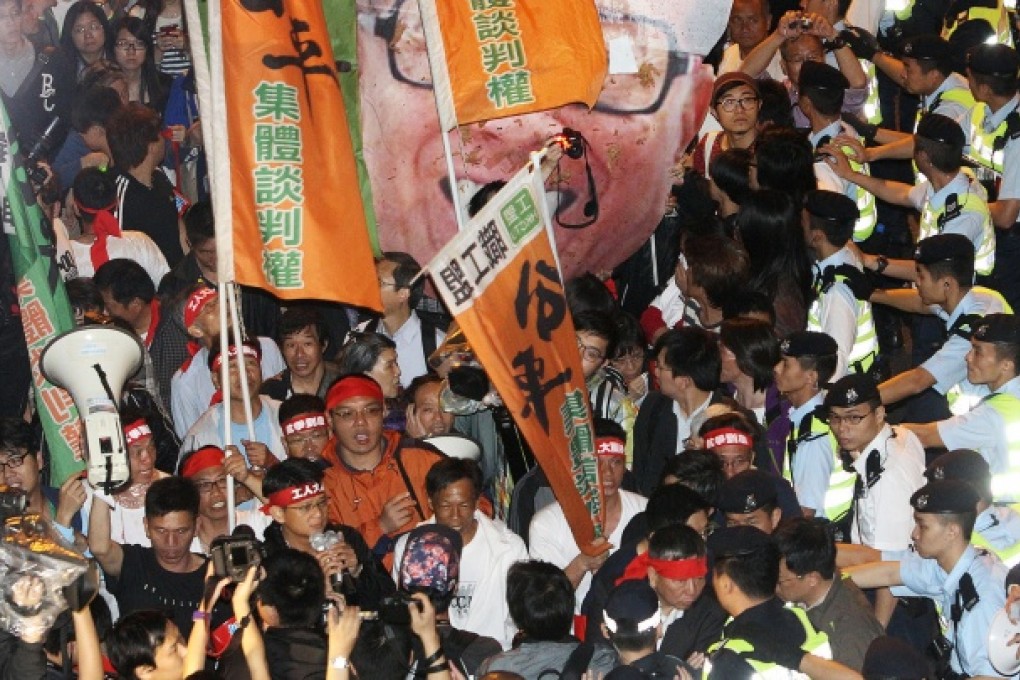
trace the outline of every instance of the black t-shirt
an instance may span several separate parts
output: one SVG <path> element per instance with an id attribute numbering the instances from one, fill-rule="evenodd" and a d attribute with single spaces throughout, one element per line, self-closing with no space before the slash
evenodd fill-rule
<path id="1" fill-rule="evenodd" d="M 146 186 L 124 171 L 118 172 L 117 181 L 118 216 L 122 229 L 140 231 L 148 235 L 162 252 L 171 268 L 175 267 L 184 256 L 181 244 L 177 208 L 173 185 L 162 171 L 158 169 L 153 173 L 151 188 Z"/>
<path id="2" fill-rule="evenodd" d="M 186 640 L 192 629 L 192 614 L 199 609 L 204 587 L 205 563 L 193 572 L 185 573 L 170 572 L 161 567 L 152 548 L 129 544 L 123 546 L 123 559 L 120 576 L 116 578 L 107 575 L 107 589 L 117 598 L 121 616 L 142 610 L 159 610 L 168 613 Z M 226 614 L 215 610 L 211 630 L 226 618 Z"/>

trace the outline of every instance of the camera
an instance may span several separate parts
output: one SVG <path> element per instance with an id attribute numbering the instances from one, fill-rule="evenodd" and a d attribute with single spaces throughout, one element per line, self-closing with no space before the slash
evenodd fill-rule
<path id="1" fill-rule="evenodd" d="M 384 597 L 380 602 L 378 610 L 378 618 L 383 622 L 390 625 L 398 625 L 405 626 L 410 625 L 411 621 L 410 612 L 407 605 L 412 604 L 422 611 L 422 604 L 414 599 L 407 593 L 399 592 L 393 595 Z"/>
<path id="2" fill-rule="evenodd" d="M 210 551 L 216 576 L 221 578 L 228 577 L 234 583 L 242 582 L 251 567 L 260 564 L 263 557 L 263 549 L 257 540 L 251 538 L 230 536 L 222 536 L 215 539 L 210 546 Z"/>
<path id="3" fill-rule="evenodd" d="M 804 30 L 810 30 L 813 26 L 813 20 L 809 18 L 805 17 L 801 17 L 791 23 L 791 27 L 798 27 Z"/>
<path id="4" fill-rule="evenodd" d="M 0 486 L 0 524 L 3 524 L 8 518 L 17 517 L 23 515 L 27 507 L 28 501 L 27 493 L 20 489 L 4 486 Z"/>

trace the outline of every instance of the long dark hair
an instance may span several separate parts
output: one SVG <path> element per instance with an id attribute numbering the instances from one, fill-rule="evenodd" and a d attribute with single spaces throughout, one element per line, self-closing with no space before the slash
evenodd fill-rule
<path id="1" fill-rule="evenodd" d="M 61 46 L 65 53 L 77 66 L 76 73 L 87 66 L 73 41 L 74 26 L 80 16 L 86 13 L 91 14 L 102 27 L 104 32 L 104 50 L 102 58 L 113 59 L 112 46 L 113 40 L 109 23 L 102 8 L 90 1 L 80 1 L 72 4 L 68 11 L 64 21 L 60 39 Z"/>
<path id="2" fill-rule="evenodd" d="M 115 22 L 111 30 L 113 43 L 117 41 L 120 31 L 125 30 L 136 39 L 144 43 L 146 52 L 141 68 L 141 81 L 140 102 L 154 109 L 162 116 L 169 93 L 169 84 L 164 76 L 160 72 L 155 62 L 152 33 L 142 19 L 132 16 L 125 16 Z"/>
<path id="3" fill-rule="evenodd" d="M 792 282 L 805 301 L 809 298 L 812 275 L 800 220 L 800 211 L 789 194 L 772 190 L 763 190 L 750 193 L 744 200 L 737 215 L 737 233 L 748 254 L 750 274 L 749 286 L 767 295 L 774 300 L 780 291 L 780 282 L 785 279 Z"/>
<path id="4" fill-rule="evenodd" d="M 765 390 L 773 381 L 773 369 L 781 359 L 778 339 L 771 325 L 767 322 L 756 319 L 738 317 L 738 318 L 724 320 L 720 329 L 720 343 L 734 353 L 737 365 L 741 372 L 752 378 L 754 390 Z"/>

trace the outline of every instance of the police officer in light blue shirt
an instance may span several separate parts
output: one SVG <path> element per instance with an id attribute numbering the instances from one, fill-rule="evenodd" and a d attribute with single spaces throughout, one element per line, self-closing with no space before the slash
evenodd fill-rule
<path id="1" fill-rule="evenodd" d="M 900 561 L 878 562 L 848 568 L 844 571 L 861 587 L 906 586 L 912 593 L 932 598 L 939 609 L 942 634 L 936 641 L 943 669 L 937 677 L 962 678 L 977 676 L 1001 677 L 990 664 L 987 652 L 987 640 L 991 622 L 1005 603 L 1005 581 L 1007 569 L 1000 559 L 992 553 L 976 548 L 970 544 L 979 495 L 969 483 L 956 480 L 932 481 L 914 493 L 911 499 L 916 524 L 912 537 L 915 552 L 905 555 Z M 894 589 L 894 594 L 906 594 L 899 589 Z"/>

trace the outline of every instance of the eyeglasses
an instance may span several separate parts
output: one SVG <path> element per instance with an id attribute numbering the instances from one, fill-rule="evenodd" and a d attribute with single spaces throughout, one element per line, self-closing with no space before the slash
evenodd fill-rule
<path id="1" fill-rule="evenodd" d="M 380 286 L 389 286 L 395 288 L 393 289 L 398 289 L 398 284 L 394 281 L 385 281 L 381 279 L 377 279 Z"/>
<path id="2" fill-rule="evenodd" d="M 867 412 L 862 414 L 857 414 L 837 415 L 830 412 L 826 415 L 824 420 L 830 425 L 830 428 L 837 428 L 842 424 L 847 424 L 853 426 L 857 426 L 866 418 L 875 412 L 875 409 L 872 409 Z"/>
<path id="3" fill-rule="evenodd" d="M 639 349 L 635 349 L 630 352 L 618 355 L 610 361 L 614 363 L 625 364 L 632 364 L 643 363 L 645 359 L 645 352 Z"/>
<path id="4" fill-rule="evenodd" d="M 720 460 L 721 464 L 724 469 L 738 469 L 746 467 L 750 467 L 751 463 L 750 457 L 741 456 L 732 458 L 728 457 L 718 456 Z"/>
<path id="5" fill-rule="evenodd" d="M 294 434 L 286 435 L 285 438 L 288 444 L 302 448 L 309 444 L 317 444 L 323 440 L 328 439 L 329 433 L 326 428 L 317 428 L 302 434 Z"/>
<path id="6" fill-rule="evenodd" d="M 605 353 L 596 347 L 584 344 L 582 340 L 578 337 L 577 341 L 577 345 L 584 360 L 594 363 L 598 363 L 605 360 Z"/>
<path id="7" fill-rule="evenodd" d="M 0 459 L 0 470 L 20 468 L 29 454 L 28 452 L 20 454 L 12 454 L 8 455 L 6 461 Z"/>
<path id="8" fill-rule="evenodd" d="M 87 33 L 93 34 L 102 32 L 103 28 L 101 24 L 97 23 L 91 23 L 86 25 L 74 27 L 73 32 L 78 35 L 83 35 Z"/>
<path id="9" fill-rule="evenodd" d="M 687 54 L 680 51 L 676 36 L 669 24 L 646 17 L 599 9 L 599 18 L 606 43 L 620 41 L 631 45 L 637 72 L 632 74 L 611 74 L 606 77 L 595 110 L 615 115 L 652 113 L 660 108 L 677 76 L 688 73 L 691 64 Z M 374 17 L 374 35 L 386 41 L 391 75 L 395 80 L 417 88 L 433 88 L 422 24 L 414 2 L 399 0 L 391 14 Z"/>
<path id="10" fill-rule="evenodd" d="M 208 494 L 212 492 L 214 488 L 224 491 L 228 488 L 228 477 L 224 476 L 213 480 L 199 482 L 195 482 L 195 485 L 200 494 Z"/>
<path id="11" fill-rule="evenodd" d="M 757 96 L 749 96 L 751 97 L 731 98 L 720 100 L 716 104 L 719 108 L 726 112 L 732 112 L 736 110 L 738 106 L 742 110 L 748 110 L 754 107 L 759 100 Z"/>
<path id="12" fill-rule="evenodd" d="M 384 409 L 382 405 L 378 404 L 372 404 L 360 409 L 355 409 L 343 407 L 339 407 L 332 410 L 331 414 L 342 422 L 347 424 L 354 423 L 359 417 L 364 420 L 379 418 L 383 416 Z"/>
<path id="13" fill-rule="evenodd" d="M 317 500 L 303 505 L 295 505 L 285 506 L 284 510 L 293 510 L 302 515 L 306 516 L 314 511 L 319 511 L 326 514 L 328 507 L 328 498 L 324 496 Z"/>
<path id="14" fill-rule="evenodd" d="M 115 42 L 115 48 L 125 52 L 132 52 L 145 51 L 146 47 L 146 43 L 139 41 L 119 40 Z"/>

